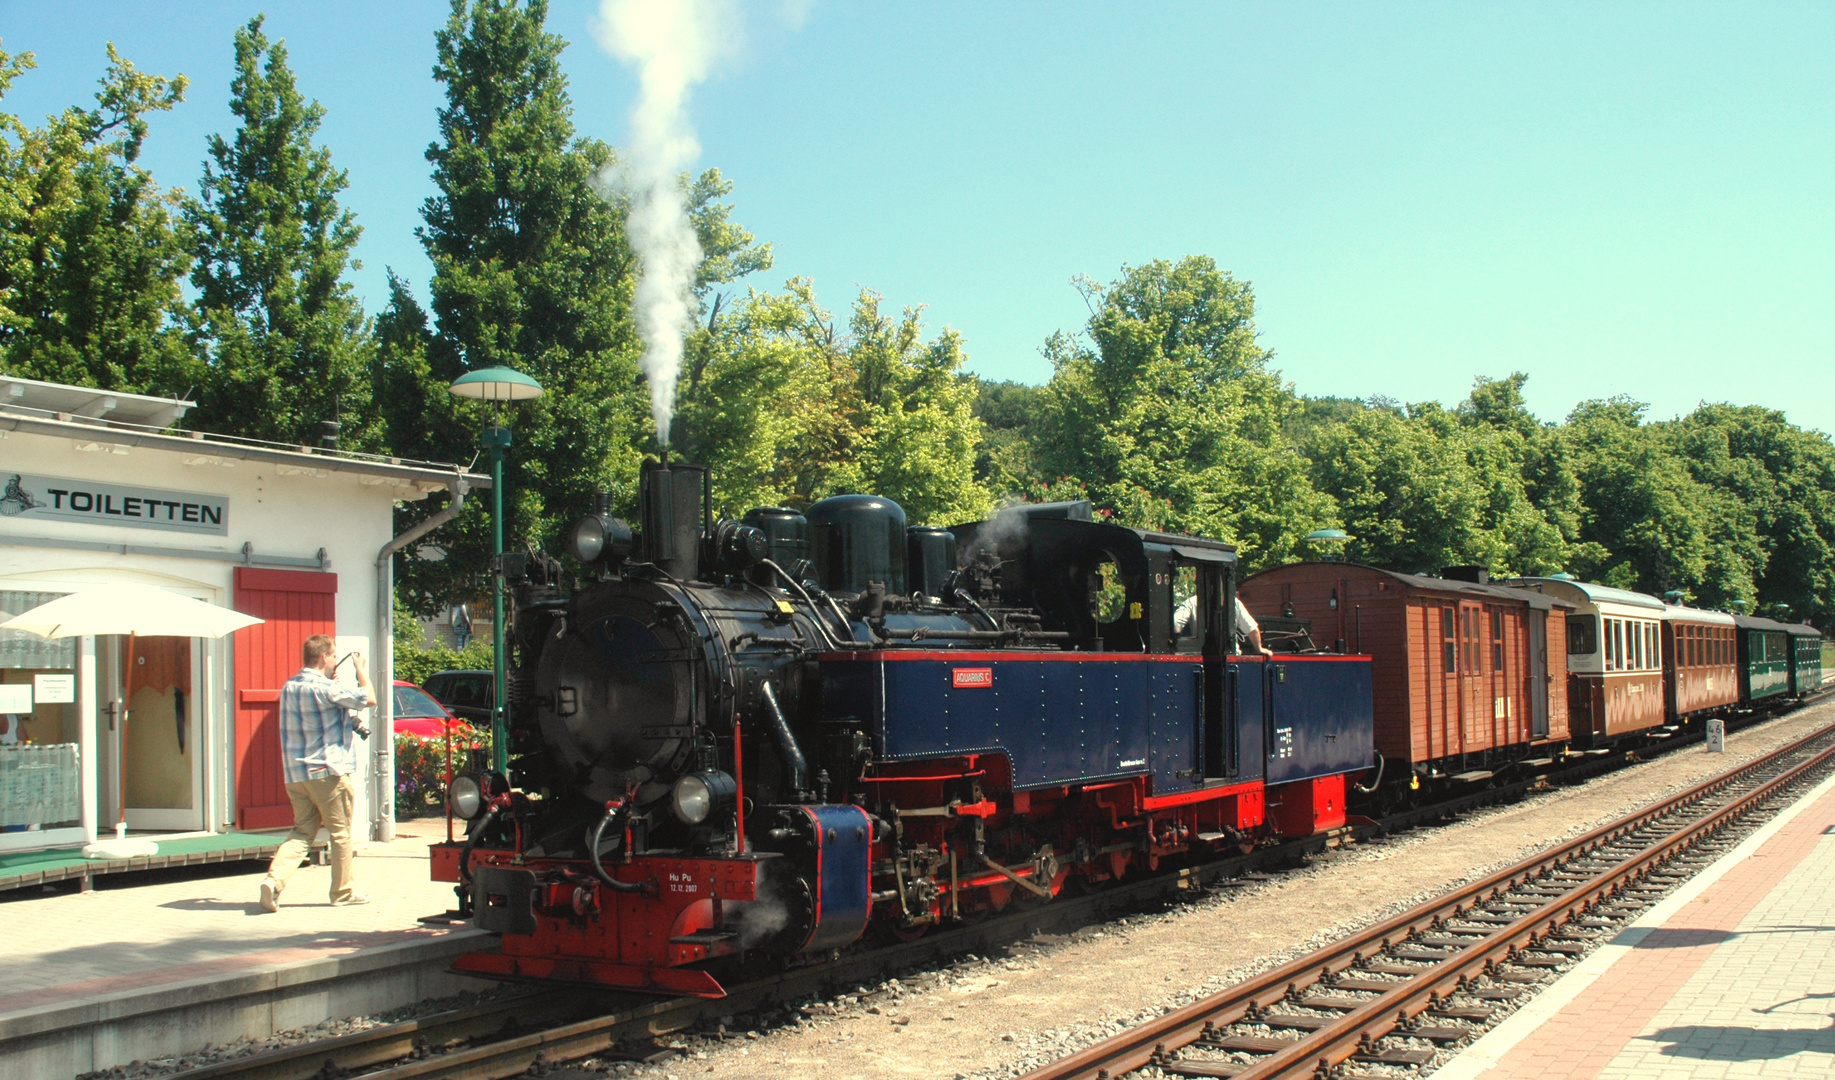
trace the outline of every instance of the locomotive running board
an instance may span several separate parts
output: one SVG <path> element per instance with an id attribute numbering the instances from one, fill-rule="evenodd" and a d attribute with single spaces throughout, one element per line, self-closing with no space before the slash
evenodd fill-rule
<path id="1" fill-rule="evenodd" d="M 713 976 L 704 971 L 680 968 L 645 968 L 572 957 L 534 957 L 509 955 L 499 952 L 473 952 L 460 955 L 450 967 L 455 973 L 501 979 L 554 981 L 673 995 L 716 999 L 726 996 L 726 991 Z"/>

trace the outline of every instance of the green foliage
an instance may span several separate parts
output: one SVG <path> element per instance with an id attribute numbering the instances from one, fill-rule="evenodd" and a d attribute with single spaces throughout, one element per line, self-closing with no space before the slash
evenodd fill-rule
<path id="1" fill-rule="evenodd" d="M 1081 283 L 1092 310 L 1084 341 L 1059 333 L 1045 345 L 1055 373 L 1046 390 L 1047 417 L 1037 444 L 1043 475 L 1083 477 L 1097 503 L 1125 524 L 1190 532 L 1237 542 L 1251 568 L 1288 561 L 1308 531 L 1338 524 L 1332 501 L 1313 489 L 1305 460 L 1283 434 L 1299 400 L 1268 366 L 1270 354 L 1256 342 L 1252 291 L 1204 256 L 1125 269 L 1122 278 L 1107 287 Z"/>
<path id="2" fill-rule="evenodd" d="M 445 388 L 466 371 L 504 365 L 530 374 L 548 393 L 502 417 L 514 430 L 515 444 L 505 458 L 505 537 L 544 542 L 598 490 L 631 490 L 649 414 L 636 366 L 638 347 L 628 315 L 633 264 L 618 212 L 592 192 L 591 179 L 613 159 L 604 143 L 575 137 L 567 82 L 559 64 L 564 41 L 544 29 L 546 5 L 538 0 L 454 0 L 448 23 L 436 34 L 435 76 L 447 93 L 439 115 L 439 138 L 427 151 L 437 192 L 424 204 L 421 242 L 433 264 L 431 321 L 399 283 L 378 323 L 379 379 L 396 393 L 385 398 L 385 425 L 397 453 L 426 460 L 470 461 L 478 450 L 477 429 L 498 419 L 480 405 L 457 402 Z M 490 547 L 487 494 L 481 496 L 439 535 L 447 557 L 437 564 L 403 557 L 398 578 L 422 612 L 479 592 Z M 438 499 L 404 508 L 397 525 L 404 528 L 440 507 Z"/>
<path id="3" fill-rule="evenodd" d="M 856 298 L 845 333 L 817 302 L 811 282 L 793 278 L 782 295 L 753 292 L 694 345 L 692 363 L 680 388 L 680 444 L 691 457 L 719 464 L 714 477 L 716 505 L 734 516 L 757 504 L 804 505 L 831 494 L 871 491 L 899 501 L 913 524 L 962 522 L 983 516 L 992 503 L 974 471 L 981 424 L 973 414 L 978 382 L 961 370 L 966 360 L 958 334 L 947 329 L 926 343 L 920 309 L 907 309 L 896 319 L 881 313 L 879 296 L 865 290 Z"/>
<path id="4" fill-rule="evenodd" d="M 436 672 L 450 670 L 490 670 L 495 665 L 489 623 L 483 625 L 484 634 L 472 637 L 462 650 L 436 642 L 428 642 L 419 623 L 415 621 L 411 612 L 398 598 L 396 606 L 394 645 L 394 664 L 395 678 L 424 686 L 427 678 Z"/>
<path id="5" fill-rule="evenodd" d="M 1346 421 L 1317 430 L 1308 448 L 1315 486 L 1334 497 L 1351 540 L 1345 554 L 1353 560 L 1402 571 L 1435 573 L 1452 565 L 1482 565 L 1499 574 L 1546 573 L 1562 568 L 1565 551 L 1560 531 L 1547 521 L 1529 497 L 1521 473 L 1526 440 L 1514 427 L 1495 427 L 1429 403 L 1398 411 L 1380 407 L 1355 413 Z"/>
<path id="6" fill-rule="evenodd" d="M 200 372 L 199 406 L 189 419 L 201 430 L 295 443 L 316 443 L 319 421 L 341 420 L 345 446 L 379 447 L 368 374 L 371 346 L 361 307 L 343 276 L 361 232 L 352 213 L 340 208 L 337 195 L 347 187 L 346 173 L 333 166 L 330 151 L 313 143 L 325 110 L 300 96 L 283 43 L 266 39 L 259 15 L 235 33 L 235 69 L 229 106 L 241 123 L 232 139 L 211 135 L 199 197 L 186 204 L 186 215 L 195 231 L 197 261 L 190 278 L 198 292 Z"/>
<path id="7" fill-rule="evenodd" d="M 1042 387 L 1007 381 L 997 382 L 981 381 L 974 405 L 974 415 L 982 424 L 982 442 L 976 458 L 975 475 L 990 491 L 1000 496 L 1012 496 L 1039 482 L 1040 468 L 1033 442 L 1045 418 L 1046 395 Z"/>
<path id="8" fill-rule="evenodd" d="M 10 114 L 0 114 L 0 370 L 22 376 L 130 392 L 181 393 L 186 387 L 187 353 L 182 331 L 185 309 L 179 283 L 191 263 L 185 231 L 175 212 L 176 200 L 136 163 L 147 133 L 147 115 L 173 108 L 183 97 L 187 80 L 141 73 L 111 46 L 94 109 L 72 107 L 32 129 Z M 30 53 L 11 58 L 0 52 L 0 95 L 35 62 Z"/>

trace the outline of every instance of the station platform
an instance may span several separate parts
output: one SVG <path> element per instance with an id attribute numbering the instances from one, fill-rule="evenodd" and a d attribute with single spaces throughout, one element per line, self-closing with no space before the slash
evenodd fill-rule
<path id="1" fill-rule="evenodd" d="M 278 913 L 264 912 L 257 901 L 266 866 L 249 862 L 249 872 L 46 895 L 14 892 L 0 907 L 8 927 L 8 947 L 0 958 L 0 1076 L 66 1077 L 137 1060 L 151 1060 L 348 1016 L 364 1015 L 492 984 L 447 973 L 452 957 L 477 946 L 485 935 L 470 929 L 422 925 L 419 918 L 447 910 L 454 902 L 450 884 L 429 881 L 427 846 L 446 837 L 443 820 L 402 822 L 394 842 L 360 844 L 354 867 L 356 889 L 373 897 L 371 905 L 333 908 L 329 902 L 330 869 L 307 865 L 290 879 Z"/>
<path id="2" fill-rule="evenodd" d="M 1826 780 L 1590 955 L 1525 1006 L 1431 1076 L 1437 1080 L 1702 1080 L 1725 1078 L 1835 1076 L 1835 779 Z"/>

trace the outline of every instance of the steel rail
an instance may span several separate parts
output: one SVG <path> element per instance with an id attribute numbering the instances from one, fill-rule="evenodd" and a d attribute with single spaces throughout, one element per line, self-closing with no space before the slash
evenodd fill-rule
<path id="1" fill-rule="evenodd" d="M 1255 1020 L 1265 1004 L 1298 999 L 1304 988 L 1325 986 L 1364 963 L 1367 956 L 1427 929 L 1438 929 L 1483 902 L 1577 862 L 1700 803 L 1835 734 L 1834 724 L 1598 829 L 1554 850 L 1535 856 L 1296 960 L 1026 1074 L 1021 1080 L 1107 1080 L 1152 1064 L 1170 1064 L 1169 1055 L 1226 1025 Z M 1478 940 L 1268 1056 L 1254 1063 L 1224 1063 L 1230 1070 L 1215 1073 L 1247 1080 L 1322 1075 L 1374 1042 L 1438 1005 L 1443 996 L 1522 948 L 1536 944 L 1705 837 L 1719 831 L 1808 772 L 1835 759 L 1835 743 L 1678 829 L 1673 830 L 1597 875 Z"/>
<path id="2" fill-rule="evenodd" d="M 487 1003 L 233 1059 L 169 1075 L 165 1080 L 310 1080 L 325 1070 L 369 1070 L 418 1055 L 422 1058 L 371 1075 L 378 1077 L 443 1076 L 502 1077 L 526 1069 L 538 1055 L 550 1062 L 599 1053 L 627 1038 L 656 1036 L 682 1030 L 707 1017 L 750 1011 L 791 999 L 877 981 L 895 972 L 1013 943 L 1032 934 L 1086 925 L 1214 882 L 1318 852 L 1347 839 L 1363 839 L 1522 796 L 1539 780 L 1583 779 L 1621 763 L 1608 757 L 1389 817 L 1375 824 L 1352 826 L 1244 855 L 1235 855 L 1078 897 L 1061 896 L 1050 903 L 1002 913 L 974 926 L 954 927 L 908 942 L 730 987 L 727 997 L 713 1001 L 691 998 L 663 999 L 570 987 Z M 552 1024 L 557 1015 L 578 1016 L 597 1007 L 603 1014 L 536 1031 L 522 1030 Z M 421 1071 L 443 1061 L 464 1070 L 452 1073 Z M 486 1045 L 446 1049 L 473 1039 L 497 1039 Z"/>

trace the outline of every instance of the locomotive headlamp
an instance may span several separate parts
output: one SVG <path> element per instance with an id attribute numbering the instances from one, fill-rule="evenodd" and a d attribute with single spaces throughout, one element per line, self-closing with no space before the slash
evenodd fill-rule
<path id="1" fill-rule="evenodd" d="M 601 562 L 614 566 L 624 561 L 629 555 L 633 542 L 632 532 L 627 523 L 602 511 L 578 518 L 570 528 L 568 535 L 568 549 L 582 565 L 591 565 Z"/>
<path id="2" fill-rule="evenodd" d="M 468 821 L 474 820 L 484 813 L 492 800 L 510 790 L 508 779 L 502 773 L 492 772 L 462 774 L 454 778 L 448 788 L 447 804 L 454 815 Z"/>
<path id="3" fill-rule="evenodd" d="M 483 810 L 486 802 L 482 789 L 477 777 L 470 775 L 462 775 L 454 778 L 449 787 L 447 799 L 449 807 L 454 815 L 468 821 L 477 817 Z"/>
<path id="4" fill-rule="evenodd" d="M 675 784 L 671 794 L 672 811 L 685 824 L 698 825 L 706 821 L 717 808 L 731 803 L 736 795 L 737 781 L 730 775 L 716 769 L 682 776 Z"/>

